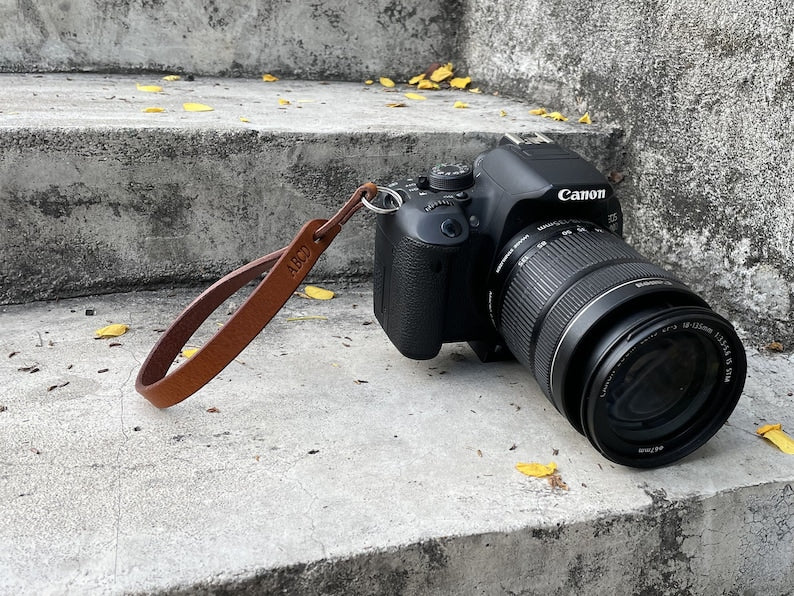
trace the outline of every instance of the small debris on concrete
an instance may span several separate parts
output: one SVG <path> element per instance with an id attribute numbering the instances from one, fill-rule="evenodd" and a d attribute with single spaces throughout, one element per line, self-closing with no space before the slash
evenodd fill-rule
<path id="1" fill-rule="evenodd" d="M 66 381 L 62 383 L 49 386 L 47 390 L 49 392 L 54 390 L 60 388 L 67 386 L 71 382 L 67 381 Z"/>
<path id="2" fill-rule="evenodd" d="M 10 353 L 9 352 L 8 358 L 12 358 L 20 353 L 18 351 L 14 351 Z"/>
<path id="3" fill-rule="evenodd" d="M 101 374 L 102 373 L 108 372 L 109 370 L 108 368 L 98 369 L 97 373 Z"/>
<path id="4" fill-rule="evenodd" d="M 776 352 L 782 352 L 784 351 L 784 347 L 782 343 L 777 341 L 773 341 L 769 343 L 765 346 L 765 350 Z"/>
<path id="5" fill-rule="evenodd" d="M 6 412 L 8 410 L 7 406 L 0 404 L 0 412 Z"/>
<path id="6" fill-rule="evenodd" d="M 319 453 L 319 449 L 312 449 L 308 451 L 308 454 L 313 455 Z"/>
<path id="7" fill-rule="evenodd" d="M 564 482 L 559 474 L 555 473 L 547 477 L 547 481 L 552 489 L 556 489 L 569 490 L 568 485 Z"/>
<path id="8" fill-rule="evenodd" d="M 209 413 L 220 413 L 220 410 L 216 407 L 211 407 L 206 410 Z"/>
<path id="9" fill-rule="evenodd" d="M 95 315 L 95 311 L 93 308 L 89 308 L 85 310 L 85 315 L 88 316 L 93 316 Z"/>
<path id="10" fill-rule="evenodd" d="M 37 364 L 32 364 L 34 365 L 20 367 L 16 370 L 23 372 L 27 372 L 31 374 L 36 373 L 40 371 L 39 365 Z"/>

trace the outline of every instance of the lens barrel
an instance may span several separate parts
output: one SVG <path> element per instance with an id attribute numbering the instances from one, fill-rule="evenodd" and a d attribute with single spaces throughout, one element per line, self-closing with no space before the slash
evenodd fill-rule
<path id="1" fill-rule="evenodd" d="M 744 349 L 732 326 L 674 276 L 645 259 L 625 242 L 592 222 L 568 219 L 535 223 L 525 228 L 503 248 L 495 268 L 487 299 L 492 322 L 515 357 L 528 367 L 551 402 L 603 455 L 618 463 L 636 467 L 655 467 L 680 459 L 704 444 L 723 425 L 735 407 L 743 387 L 746 370 Z"/>

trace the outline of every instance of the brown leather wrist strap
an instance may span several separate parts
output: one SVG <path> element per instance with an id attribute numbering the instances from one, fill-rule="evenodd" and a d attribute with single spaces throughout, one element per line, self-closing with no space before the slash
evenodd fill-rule
<path id="1" fill-rule="evenodd" d="M 362 206 L 362 199 L 373 200 L 379 191 L 373 183 L 366 183 L 358 188 L 342 208 L 329 220 L 318 219 L 309 221 L 287 247 L 258 259 L 224 276 L 201 294 L 178 316 L 159 339 L 142 365 L 136 380 L 135 389 L 158 408 L 166 408 L 184 400 L 206 384 L 225 368 L 262 330 L 292 295 L 321 255 L 341 230 L 342 225 Z M 192 356 L 169 374 L 169 370 L 174 360 L 196 330 L 224 301 L 245 285 L 268 270 L 267 275 L 217 333 Z"/>

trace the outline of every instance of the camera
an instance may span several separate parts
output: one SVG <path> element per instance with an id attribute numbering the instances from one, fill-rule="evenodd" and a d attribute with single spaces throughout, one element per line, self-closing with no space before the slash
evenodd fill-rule
<path id="1" fill-rule="evenodd" d="M 622 240 L 623 219 L 620 203 L 607 179 L 590 162 L 539 133 L 528 138 L 507 134 L 496 147 L 480 154 L 472 163 L 443 163 L 384 187 L 384 200 L 396 206 L 377 216 L 374 265 L 373 296 L 375 315 L 393 344 L 405 356 L 415 359 L 435 358 L 443 343 L 467 341 L 483 362 L 513 357 L 526 366 L 554 407 L 609 460 L 636 468 L 666 465 L 691 453 L 711 438 L 730 416 L 741 394 L 746 374 L 746 353 L 732 325 L 672 274 L 649 261 Z"/>

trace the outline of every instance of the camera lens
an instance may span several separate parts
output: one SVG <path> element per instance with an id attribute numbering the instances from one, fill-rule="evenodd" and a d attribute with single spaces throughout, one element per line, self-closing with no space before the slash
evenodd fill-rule
<path id="1" fill-rule="evenodd" d="M 519 232 L 501 251 L 487 297 L 492 322 L 515 357 L 529 368 L 549 400 L 602 454 L 615 462 L 636 467 L 658 467 L 686 456 L 710 439 L 730 416 L 742 391 L 746 369 L 744 350 L 732 326 L 674 276 L 650 262 L 616 236 L 589 221 L 559 220 L 536 223 Z"/>

